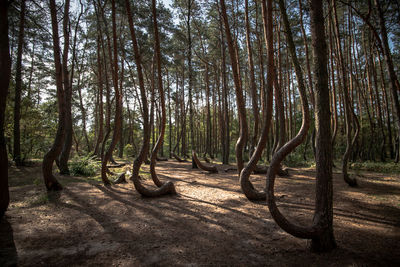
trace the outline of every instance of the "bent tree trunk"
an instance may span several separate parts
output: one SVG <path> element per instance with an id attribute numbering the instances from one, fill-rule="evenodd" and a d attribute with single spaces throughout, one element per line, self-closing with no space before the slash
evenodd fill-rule
<path id="1" fill-rule="evenodd" d="M 0 4 L 0 70 L 2 74 L 0 77 L 0 219 L 2 218 L 8 207 L 9 203 L 8 169 L 8 161 L 6 144 L 4 136 L 4 130 L 5 114 L 6 102 L 8 91 L 11 73 L 11 58 L 9 52 L 8 20 L 8 11 L 9 3 L 6 1 L 1 1 Z"/>
<path id="2" fill-rule="evenodd" d="M 110 61 L 112 61 L 112 73 L 113 85 L 115 93 L 115 103 L 116 107 L 115 108 L 114 129 L 112 139 L 110 144 L 102 160 L 101 172 L 102 180 L 105 185 L 110 185 L 110 181 L 107 177 L 107 165 L 108 161 L 112 158 L 112 154 L 115 147 L 119 140 L 122 123 L 121 117 L 122 109 L 122 92 L 119 91 L 118 80 L 118 64 L 117 41 L 116 31 L 115 10 L 115 0 L 112 0 L 112 20 L 113 42 L 113 56 Z"/>
<path id="3" fill-rule="evenodd" d="M 267 176 L 267 203 L 272 216 L 279 226 L 287 232 L 299 238 L 312 239 L 311 250 L 319 252 L 329 251 L 336 247 L 333 232 L 333 211 L 332 198 L 333 194 L 332 185 L 332 153 L 330 123 L 329 94 L 327 64 L 327 47 L 325 38 L 324 19 L 322 5 L 322 1 L 316 0 L 311 0 L 311 22 L 312 44 L 314 52 L 314 73 L 316 74 L 315 99 L 316 135 L 316 167 L 317 177 L 315 208 L 313 223 L 312 227 L 305 227 L 293 224 L 286 219 L 280 212 L 275 202 L 274 189 L 275 174 L 279 167 L 279 163 L 297 146 L 305 139 L 309 127 L 308 106 L 304 82 L 299 84 L 299 88 L 302 105 L 303 122 L 300 130 L 297 136 L 284 145 L 273 157 Z M 291 51 L 295 51 L 293 41 L 290 36 L 291 32 L 287 30 L 288 38 L 288 44 Z M 292 60 L 297 61 L 296 57 L 292 54 Z M 280 0 L 280 6 L 284 3 Z"/>
<path id="4" fill-rule="evenodd" d="M 239 137 L 236 144 L 236 157 L 238 172 L 239 176 L 244 166 L 243 159 L 243 153 L 244 147 L 247 141 L 248 135 L 248 129 L 246 116 L 245 103 L 243 97 L 243 92 L 240 81 L 240 71 L 238 67 L 238 60 L 235 50 L 230 30 L 230 26 L 226 10 L 225 2 L 224 0 L 220 0 L 221 12 L 225 27 L 225 33 L 228 45 L 231 62 L 235 87 L 237 105 L 239 116 L 239 122 L 240 128 Z"/>
<path id="5" fill-rule="evenodd" d="M 245 0 L 245 15 L 246 37 L 246 41 L 248 60 L 249 69 L 250 83 L 250 89 L 252 101 L 252 105 L 254 120 L 254 126 L 253 135 L 251 139 L 250 157 L 252 156 L 257 140 L 259 125 L 259 117 L 258 100 L 256 88 L 254 66 L 252 52 L 250 34 L 250 25 L 248 11 L 248 0 Z"/>
<path id="6" fill-rule="evenodd" d="M 267 86 L 267 93 L 266 108 L 264 114 L 264 123 L 263 130 L 254 153 L 253 154 L 245 168 L 241 172 L 239 181 L 243 192 L 249 200 L 266 200 L 266 193 L 263 191 L 257 191 L 254 187 L 249 179 L 250 175 L 255 169 L 265 147 L 268 139 L 269 130 L 271 123 L 272 116 L 273 84 L 273 80 L 275 75 L 275 71 L 273 57 L 273 38 L 272 15 L 272 6 L 266 6 L 265 0 L 262 3 L 262 12 L 264 28 L 264 38 L 266 43 L 268 56 L 268 61 L 267 70 L 268 74 L 266 88 Z"/>
<path id="7" fill-rule="evenodd" d="M 55 191 L 62 190 L 62 186 L 57 180 L 52 173 L 53 164 L 56 159 L 61 151 L 65 135 L 65 94 L 63 89 L 62 80 L 62 74 L 61 63 L 60 50 L 58 29 L 56 5 L 55 0 L 50 0 L 50 6 L 52 29 L 52 33 L 54 56 L 56 80 L 57 95 L 58 107 L 58 126 L 55 139 L 53 144 L 49 151 L 44 155 L 42 166 L 43 177 L 46 188 L 50 191 Z"/>
<path id="8" fill-rule="evenodd" d="M 161 187 L 164 185 L 159 179 L 156 173 L 155 169 L 157 157 L 158 150 L 159 150 L 163 142 L 165 133 L 166 119 L 165 97 L 163 87 L 162 81 L 161 60 L 160 44 L 159 37 L 157 21 L 156 10 L 156 1 L 152 0 L 152 12 L 153 18 L 154 34 L 156 55 L 157 71 L 158 77 L 157 77 L 159 93 L 161 109 L 161 127 L 158 139 L 155 145 L 151 154 L 150 161 L 150 171 L 152 179 L 156 186 Z M 175 193 L 175 188 L 172 182 L 165 182 L 171 185 L 168 185 L 171 191 L 170 193 Z"/>
<path id="9" fill-rule="evenodd" d="M 348 174 L 348 163 L 350 156 L 352 152 L 353 145 L 352 138 L 352 127 L 353 111 L 353 107 L 351 103 L 349 94 L 347 78 L 347 74 L 341 46 L 340 36 L 338 20 L 336 6 L 336 0 L 333 0 L 333 7 L 335 27 L 334 28 L 336 32 L 336 38 L 337 48 L 339 56 L 339 61 L 341 69 L 342 79 L 342 87 L 344 99 L 344 106 L 346 129 L 346 149 L 342 159 L 342 174 L 345 182 L 350 186 L 357 186 L 357 182 L 356 179 L 351 179 Z"/>
<path id="10" fill-rule="evenodd" d="M 70 78 L 71 73 L 68 70 L 68 59 L 70 35 L 69 32 L 69 0 L 66 0 L 64 11 L 63 26 L 64 46 L 63 50 L 62 63 L 63 80 L 64 86 L 65 108 L 65 136 L 62 149 L 59 158 L 59 169 L 61 174 L 69 175 L 68 162 L 72 145 L 72 137 L 73 133 L 72 124 L 72 115 L 71 111 L 72 105 L 72 84 Z"/>
<path id="11" fill-rule="evenodd" d="M 133 164 L 132 174 L 131 179 L 133 181 L 135 188 L 142 196 L 147 197 L 155 197 L 170 193 L 175 193 L 175 189 L 172 183 L 166 183 L 157 189 L 153 190 L 147 188 L 142 185 L 139 179 L 139 171 L 141 166 L 143 162 L 147 156 L 148 151 L 150 142 L 150 136 L 149 113 L 147 99 L 145 88 L 141 62 L 141 58 L 134 28 L 130 5 L 129 0 L 125 0 L 126 8 L 131 36 L 132 42 L 133 44 L 135 61 L 139 80 L 140 97 L 141 97 L 143 113 L 143 141 L 142 146 L 138 155 Z"/>
<path id="12" fill-rule="evenodd" d="M 202 169 L 211 173 L 217 173 L 218 171 L 215 165 L 205 165 L 202 163 L 201 163 L 196 154 L 194 150 L 192 152 L 192 158 L 195 162 L 197 166 L 201 169 Z"/>

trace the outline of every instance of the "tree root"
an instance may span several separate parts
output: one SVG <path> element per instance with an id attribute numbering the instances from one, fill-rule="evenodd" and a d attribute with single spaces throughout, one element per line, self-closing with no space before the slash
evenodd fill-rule
<path id="1" fill-rule="evenodd" d="M 218 170 L 216 166 L 214 165 L 206 165 L 200 162 L 200 160 L 198 159 L 196 154 L 194 150 L 192 152 L 192 158 L 198 167 L 202 169 L 211 173 L 218 173 Z"/>
<path id="2" fill-rule="evenodd" d="M 179 162 L 188 162 L 184 159 L 182 159 L 174 153 L 172 153 L 172 157 L 174 158 Z"/>

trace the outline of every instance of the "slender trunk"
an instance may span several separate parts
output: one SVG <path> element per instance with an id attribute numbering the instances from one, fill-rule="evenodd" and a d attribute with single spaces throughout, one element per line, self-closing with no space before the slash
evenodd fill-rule
<path id="1" fill-rule="evenodd" d="M 174 185 L 170 182 L 165 182 L 162 186 L 155 190 L 151 190 L 144 187 L 141 183 L 139 179 L 139 171 L 141 166 L 147 155 L 148 150 L 149 146 L 150 137 L 149 126 L 149 113 L 147 104 L 147 98 L 144 83 L 141 61 L 141 56 L 139 52 L 139 48 L 137 42 L 136 37 L 130 6 L 129 0 L 125 0 L 130 32 L 134 50 L 134 54 L 137 70 L 139 81 L 140 93 L 142 102 L 143 114 L 143 141 L 141 149 L 138 156 L 135 160 L 133 165 L 132 174 L 131 180 L 133 181 L 135 188 L 142 196 L 150 197 L 154 197 L 170 193 L 176 193 Z M 153 8 L 155 8 L 155 2 L 153 2 Z"/>
<path id="2" fill-rule="evenodd" d="M 273 86 L 273 84 L 275 77 L 274 54 L 273 49 L 273 34 L 272 11 L 272 1 L 268 1 L 268 8 L 265 0 L 262 3 L 262 13 L 264 28 L 264 37 L 267 48 L 268 58 L 267 72 L 268 74 L 266 88 L 267 88 L 265 113 L 264 116 L 263 128 L 256 148 L 246 167 L 241 171 L 239 180 L 242 190 L 248 199 L 253 200 L 262 200 L 266 198 L 266 193 L 263 191 L 257 191 L 254 187 L 249 179 L 250 175 L 256 167 L 268 140 L 271 123 L 272 115 Z"/>
<path id="3" fill-rule="evenodd" d="M 346 150 L 343 156 L 342 161 L 342 173 L 344 181 L 350 186 L 357 186 L 357 182 L 355 178 L 350 178 L 348 174 L 348 163 L 350 156 L 352 152 L 352 144 L 353 146 L 352 137 L 352 120 L 353 106 L 350 99 L 348 86 L 347 79 L 348 74 L 346 70 L 342 51 L 337 12 L 336 7 L 336 0 L 333 0 L 332 5 L 333 3 L 334 22 L 334 26 L 336 33 L 336 37 L 337 49 L 339 57 L 339 63 L 342 77 L 342 88 L 344 99 L 344 106 L 346 129 Z"/>
<path id="4" fill-rule="evenodd" d="M 19 31 L 17 51 L 15 86 L 14 112 L 14 127 L 13 131 L 14 141 L 13 155 L 16 166 L 21 166 L 23 163 L 21 159 L 20 136 L 20 131 L 21 95 L 22 77 L 21 79 L 22 73 L 21 75 L 22 69 L 22 60 L 24 37 L 25 9 L 26 6 L 25 1 L 26 0 L 22 0 L 21 3 L 20 17 L 19 26 Z"/>
<path id="5" fill-rule="evenodd" d="M 109 51 L 112 74 L 113 85 L 115 94 L 115 108 L 114 129 L 112 139 L 110 144 L 102 160 L 101 172 L 102 180 L 105 185 L 111 184 L 107 177 L 107 165 L 108 161 L 112 158 L 112 154 L 115 147 L 119 140 L 122 123 L 121 117 L 122 109 L 122 94 L 119 89 L 118 78 L 118 61 L 117 44 L 116 21 L 115 0 L 112 0 L 112 24 L 113 46 L 113 57 Z"/>
<path id="6" fill-rule="evenodd" d="M 268 196 L 267 203 L 272 216 L 279 226 L 287 232 L 297 237 L 301 238 L 312 239 L 311 246 L 312 250 L 319 252 L 330 251 L 336 246 L 333 234 L 333 210 L 332 199 L 333 195 L 332 184 L 332 154 L 330 124 L 329 93 L 327 65 L 327 47 L 325 38 L 324 19 L 322 5 L 322 1 L 316 0 L 311 0 L 311 24 L 312 42 L 314 53 L 314 71 L 316 79 L 315 109 L 317 138 L 316 147 L 317 151 L 316 156 L 317 172 L 315 210 L 312 227 L 305 227 L 293 224 L 285 218 L 276 205 L 274 193 L 274 185 L 275 175 L 279 167 L 279 163 L 304 140 L 309 127 L 308 106 L 304 82 L 300 81 L 299 88 L 302 105 L 303 124 L 297 136 L 284 145 L 279 151 L 275 153 L 270 165 L 267 176 L 267 182 Z M 287 33 L 289 48 L 291 52 L 293 61 L 297 61 L 294 45 L 290 30 L 285 32 Z M 281 13 L 285 14 L 285 8 L 282 0 L 280 0 Z M 296 70 L 301 71 L 298 63 Z"/>
<path id="7" fill-rule="evenodd" d="M 63 147 L 61 153 L 59 157 L 59 162 L 58 166 L 61 174 L 69 175 L 68 162 L 72 145 L 72 115 L 71 111 L 72 105 L 72 85 L 70 82 L 70 77 L 72 70 L 69 73 L 68 66 L 69 42 L 70 37 L 69 12 L 69 5 L 70 1 L 66 0 L 64 8 L 63 29 L 64 45 L 62 57 L 62 71 L 63 81 L 65 96 L 65 137 Z"/>
<path id="8" fill-rule="evenodd" d="M 237 107 L 239 115 L 239 124 L 240 128 L 239 137 L 236 144 L 236 152 L 237 170 L 239 175 L 244 166 L 243 159 L 243 154 L 244 148 L 246 144 L 248 136 L 248 128 L 246 116 L 245 103 L 243 97 L 243 91 L 241 86 L 240 77 L 240 71 L 238 67 L 238 60 L 237 55 L 235 51 L 235 45 L 231 35 L 230 26 L 227 14 L 224 0 L 220 0 L 222 18 L 224 22 L 225 27 L 225 33 L 227 40 L 234 80 L 236 96 Z"/>
<path id="9" fill-rule="evenodd" d="M 104 126 L 103 125 L 103 116 L 104 118 L 103 111 L 103 89 L 102 68 L 102 64 L 100 46 L 101 46 L 100 37 L 98 34 L 97 41 L 97 71 L 98 95 L 99 99 L 98 108 L 98 133 L 95 147 L 94 152 L 100 159 L 101 157 L 101 149 L 98 148 L 101 144 L 104 137 L 103 130 Z"/>
<path id="10" fill-rule="evenodd" d="M 53 175 L 52 172 L 53 164 L 56 159 L 61 152 L 64 139 L 65 135 L 65 118 L 66 114 L 65 101 L 65 93 L 63 87 L 62 72 L 59 39 L 57 17 L 57 9 L 56 5 L 55 0 L 50 0 L 50 6 L 52 29 L 53 48 L 54 52 L 55 72 L 56 85 L 57 91 L 58 113 L 58 126 L 56 136 L 53 144 L 49 151 L 45 154 L 43 160 L 42 165 L 42 169 L 44 181 L 46 187 L 48 191 L 57 191 L 62 189 L 61 185 Z"/>
<path id="11" fill-rule="evenodd" d="M 250 90 L 252 101 L 252 105 L 254 120 L 254 124 L 253 135 L 251 140 L 250 155 L 251 156 L 253 152 L 256 145 L 258 133 L 259 125 L 259 119 L 258 100 L 256 88 L 253 58 L 251 45 L 250 32 L 250 25 L 248 11 L 248 0 L 245 0 L 245 13 L 246 35 L 246 40 L 248 59 L 249 70 L 250 82 Z"/>
<path id="12" fill-rule="evenodd" d="M 389 72 L 390 82 L 390 88 L 392 95 L 392 99 L 396 113 L 396 120 L 398 131 L 396 139 L 400 139 L 400 105 L 398 95 L 398 91 L 400 91 L 400 85 L 398 81 L 396 73 L 394 69 L 392 58 L 389 45 L 387 31 L 385 21 L 384 14 L 381 7 L 380 0 L 374 0 L 376 7 L 378 11 L 380 27 L 381 31 L 381 35 L 384 49 L 383 48 L 386 64 Z M 399 147 L 397 144 L 396 149 L 396 154 L 395 163 L 399 162 L 400 157 L 399 152 Z"/>
<path id="13" fill-rule="evenodd" d="M 8 168 L 8 158 L 5 138 L 4 134 L 5 114 L 6 103 L 10 80 L 11 72 L 11 60 L 9 47 L 8 22 L 8 13 L 9 5 L 8 1 L 0 1 L 0 70 L 2 74 L 0 77 L 0 219 L 2 218 L 8 208 L 9 202 Z"/>

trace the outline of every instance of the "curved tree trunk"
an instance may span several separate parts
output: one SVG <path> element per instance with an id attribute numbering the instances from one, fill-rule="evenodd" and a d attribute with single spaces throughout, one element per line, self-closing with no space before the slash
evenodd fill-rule
<path id="1" fill-rule="evenodd" d="M 21 166 L 23 163 L 21 158 L 20 137 L 20 117 L 21 109 L 20 111 L 21 101 L 21 94 L 22 80 L 21 76 L 22 68 L 22 60 L 24 37 L 25 8 L 26 7 L 25 0 L 22 0 L 21 3 L 20 17 L 19 28 L 18 45 L 17 52 L 16 71 L 15 78 L 15 88 L 14 111 L 14 125 L 13 134 L 14 138 L 13 155 L 16 166 Z"/>
<path id="2" fill-rule="evenodd" d="M 157 197 L 165 194 L 172 193 L 176 193 L 174 185 L 170 182 L 165 182 L 162 186 L 155 190 L 148 189 L 144 187 L 141 183 L 139 179 L 139 171 L 141 166 L 143 162 L 146 158 L 149 147 L 150 137 L 149 116 L 149 112 L 147 102 L 147 98 L 144 83 L 141 61 L 141 57 L 139 52 L 139 48 L 137 42 L 136 37 L 131 11 L 129 0 L 125 0 L 130 31 L 133 44 L 134 54 L 137 70 L 139 81 L 140 93 L 142 102 L 143 116 L 143 141 L 141 149 L 138 156 L 135 160 L 133 166 L 131 180 L 133 181 L 135 188 L 142 196 L 147 197 Z"/>
<path id="3" fill-rule="evenodd" d="M 230 29 L 230 25 L 229 23 L 224 0 L 220 0 L 221 9 L 221 13 L 224 23 L 225 27 L 225 33 L 228 45 L 231 62 L 235 87 L 237 107 L 239 115 L 239 120 L 240 130 L 239 137 L 236 144 L 236 157 L 239 176 L 244 166 L 243 159 L 243 153 L 245 145 L 247 141 L 248 135 L 248 128 L 246 116 L 245 103 L 243 97 L 243 92 L 240 81 L 240 71 L 238 68 L 238 60 L 231 34 Z"/>
<path id="4" fill-rule="evenodd" d="M 160 44 L 159 37 L 157 21 L 156 6 L 156 1 L 152 0 L 152 7 L 153 23 L 154 31 L 155 47 L 155 51 L 157 67 L 157 71 L 158 77 L 157 77 L 160 101 L 161 109 L 161 127 L 159 136 L 151 154 L 150 161 L 150 171 L 153 181 L 158 187 L 162 187 L 165 183 L 161 182 L 158 177 L 155 170 L 157 155 L 158 151 L 160 148 L 164 139 L 166 122 L 166 117 L 165 98 L 162 81 L 161 60 Z M 170 187 L 171 193 L 176 193 L 174 186 L 171 181 L 166 183 L 171 183 Z"/>
<path id="5" fill-rule="evenodd" d="M 8 168 L 8 158 L 5 138 L 4 137 L 4 131 L 5 113 L 6 103 L 11 73 L 11 59 L 9 49 L 8 22 L 8 13 L 9 3 L 6 1 L 0 1 L 0 70 L 2 74 L 0 77 L 0 219 L 2 218 L 8 208 L 9 202 Z"/>
<path id="6" fill-rule="evenodd" d="M 299 88 L 302 107 L 303 122 L 298 134 L 278 151 L 274 155 L 267 176 L 267 182 L 268 196 L 267 203 L 272 216 L 279 226 L 287 232 L 297 237 L 301 238 L 312 239 L 311 248 L 315 251 L 329 251 L 336 246 L 333 234 L 332 219 L 333 221 L 332 190 L 332 154 L 330 124 L 329 93 L 327 65 L 327 48 L 324 29 L 324 19 L 322 5 L 322 1 L 316 0 L 311 0 L 311 27 L 315 59 L 314 70 L 316 74 L 315 115 L 316 116 L 317 148 L 316 158 L 317 168 L 316 205 L 312 227 L 304 227 L 293 224 L 286 219 L 280 212 L 275 202 L 274 189 L 275 176 L 281 161 L 300 144 L 305 140 L 309 126 L 309 113 L 306 92 L 299 63 L 298 62 L 290 29 L 286 31 L 289 47 L 295 67 L 296 73 L 299 83 Z M 282 0 L 279 3 L 284 20 L 289 27 L 286 15 L 286 11 Z"/>
<path id="7" fill-rule="evenodd" d="M 62 189 L 61 185 L 53 175 L 52 172 L 53 163 L 61 152 L 64 139 L 65 135 L 65 95 L 62 83 L 62 73 L 60 51 L 58 28 L 57 17 L 57 9 L 56 5 L 55 0 L 50 0 L 50 7 L 52 27 L 53 48 L 54 52 L 54 59 L 56 72 L 56 86 L 57 90 L 58 112 L 59 113 L 58 120 L 58 126 L 56 136 L 53 144 L 49 151 L 44 155 L 42 166 L 43 177 L 46 188 L 50 191 L 57 191 Z"/>
<path id="8" fill-rule="evenodd" d="M 115 93 L 115 103 L 116 107 L 115 108 L 114 129 L 112 139 L 110 145 L 107 150 L 102 160 L 101 172 L 102 180 L 105 185 L 109 185 L 110 183 L 107 177 L 107 165 L 108 161 L 112 158 L 112 154 L 115 147 L 119 140 L 121 128 L 122 120 L 121 122 L 122 102 L 122 94 L 119 89 L 118 82 L 118 62 L 117 43 L 115 13 L 116 13 L 115 8 L 115 0 L 112 0 L 112 23 L 113 45 L 113 56 L 109 58 L 112 63 L 112 73 L 113 85 Z"/>
<path id="9" fill-rule="evenodd" d="M 214 165 L 209 166 L 202 163 L 201 163 L 196 154 L 195 151 L 192 151 L 192 158 L 195 162 L 198 167 L 203 170 L 207 171 L 211 173 L 217 173 L 218 171 L 216 166 Z"/>
<path id="10" fill-rule="evenodd" d="M 267 70 L 268 74 L 266 86 L 267 87 L 266 100 L 266 106 L 264 114 L 264 123 L 262 132 L 255 151 L 246 166 L 241 172 L 239 181 L 243 192 L 249 200 L 262 200 L 266 199 L 266 193 L 263 191 L 257 191 L 254 187 L 249 179 L 250 175 L 255 169 L 265 147 L 267 142 L 272 117 L 273 81 L 275 74 L 273 47 L 273 38 L 272 15 L 272 10 L 268 10 L 264 0 L 262 3 L 262 14 L 264 26 L 264 37 L 267 47 L 268 59 Z M 267 16 L 267 12 L 271 12 L 271 17 Z M 268 8 L 272 8 L 270 5 Z"/>
<path id="11" fill-rule="evenodd" d="M 70 35 L 69 26 L 69 0 L 67 0 L 65 4 L 63 22 L 63 31 L 64 45 L 62 57 L 62 66 L 65 103 L 65 134 L 64 141 L 61 153 L 59 157 L 59 166 L 60 174 L 64 174 L 69 175 L 68 162 L 71 149 L 72 145 L 72 115 L 71 111 L 72 105 L 72 85 L 70 82 L 70 75 L 73 75 L 68 70 L 68 60 Z"/>
<path id="12" fill-rule="evenodd" d="M 344 98 L 345 123 L 346 125 L 346 149 L 342 159 L 342 173 L 344 181 L 350 186 L 357 186 L 357 180 L 349 177 L 348 172 L 348 163 L 352 150 L 353 143 L 352 140 L 352 120 L 353 116 L 352 115 L 354 111 L 351 103 L 349 94 L 347 86 L 348 86 L 347 79 L 347 73 L 345 68 L 341 45 L 339 27 L 336 8 L 336 0 L 333 0 L 333 6 L 334 18 L 335 26 L 334 26 L 336 33 L 336 40 L 339 57 L 339 62 L 341 70 L 342 78 L 342 87 Z"/>
<path id="13" fill-rule="evenodd" d="M 256 145 L 258 133 L 259 125 L 259 119 L 258 100 L 256 88 L 254 69 L 253 57 L 252 52 L 250 36 L 250 25 L 248 13 L 248 0 L 245 0 L 245 14 L 246 36 L 246 40 L 248 59 L 249 70 L 250 82 L 250 90 L 252 101 L 252 105 L 254 120 L 254 130 L 253 135 L 251 139 L 250 150 L 250 158 L 254 151 Z"/>

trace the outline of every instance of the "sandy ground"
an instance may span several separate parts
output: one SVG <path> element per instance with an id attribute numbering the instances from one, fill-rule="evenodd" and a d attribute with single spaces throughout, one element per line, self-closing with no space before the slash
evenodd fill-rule
<path id="1" fill-rule="evenodd" d="M 135 190 L 132 183 L 105 187 L 94 178 L 57 176 L 65 188 L 60 194 L 47 194 L 42 181 L 40 166 L 15 168 L 10 166 L 10 185 L 11 203 L 5 219 L 0 223 L 0 266 L 16 264 L 20 266 L 80 266 L 84 265 L 119 266 L 180 266 L 184 265 L 271 266 L 400 266 L 400 175 L 393 175 L 358 173 L 359 188 L 350 188 L 342 180 L 339 174 L 334 174 L 334 229 L 338 248 L 329 253 L 319 254 L 311 253 L 308 249 L 308 241 L 293 237 L 279 228 L 270 216 L 265 202 L 249 202 L 241 192 L 236 172 L 225 173 L 221 170 L 218 174 L 209 174 L 200 170 L 192 170 L 190 163 L 158 162 L 157 169 L 162 181 L 170 180 L 175 183 L 178 194 L 154 199 L 142 198 Z M 305 225 L 310 224 L 313 216 L 315 172 L 307 169 L 290 169 L 291 177 L 277 178 L 276 191 L 279 207 L 291 221 Z M 253 175 L 251 179 L 259 189 L 265 185 L 265 175 Z M 149 186 L 151 181 L 145 180 Z"/>

